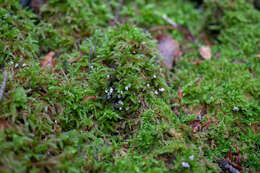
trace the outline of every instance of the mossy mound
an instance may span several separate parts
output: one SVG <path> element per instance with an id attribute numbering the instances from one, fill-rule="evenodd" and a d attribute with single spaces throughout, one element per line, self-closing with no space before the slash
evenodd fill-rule
<path id="1" fill-rule="evenodd" d="M 250 167 L 254 172 L 260 169 L 259 161 L 260 91 L 259 27 L 260 21 L 259 11 L 255 10 L 251 1 L 242 0 L 228 1 L 205 0 L 199 10 L 194 1 L 168 0 L 161 2 L 154 0 L 125 1 L 119 11 L 117 25 L 113 19 L 120 6 L 119 0 L 106 1 L 76 0 L 50 0 L 39 9 L 35 10 L 28 8 L 23 9 L 18 0 L 0 0 L 0 81 L 3 81 L 3 70 L 9 74 L 3 98 L 0 103 L 0 172 L 209 172 L 221 172 L 216 159 L 229 157 L 230 161 L 239 165 L 245 169 Z M 171 36 L 179 42 L 183 52 L 173 71 L 168 71 L 160 65 L 159 59 L 161 56 L 157 49 L 157 43 L 148 31 L 153 26 L 169 25 L 162 16 L 166 15 L 171 19 L 193 34 L 196 41 L 192 43 L 186 39 L 184 34 L 178 30 L 163 30 L 158 32 Z M 198 48 L 206 43 L 199 37 L 201 33 L 210 34 L 212 56 L 210 60 L 202 60 Z M 55 52 L 52 66 L 47 68 L 40 63 L 49 52 Z"/>

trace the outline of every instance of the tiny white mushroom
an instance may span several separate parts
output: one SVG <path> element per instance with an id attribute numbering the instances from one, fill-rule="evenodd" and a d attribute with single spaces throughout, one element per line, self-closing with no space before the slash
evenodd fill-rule
<path id="1" fill-rule="evenodd" d="M 12 61 L 10 61 L 10 64 L 13 65 L 15 63 Z"/>
<path id="2" fill-rule="evenodd" d="M 19 65 L 20 64 L 15 64 L 15 68 L 17 68 Z"/>
<path id="3" fill-rule="evenodd" d="M 118 104 L 119 104 L 123 105 L 124 103 L 120 100 L 119 99 Z"/>
<path id="4" fill-rule="evenodd" d="M 113 88 L 111 86 L 110 91 L 111 94 L 113 92 Z"/>
<path id="5" fill-rule="evenodd" d="M 120 112 L 122 109 L 122 107 L 119 107 Z"/>
<path id="6" fill-rule="evenodd" d="M 153 93 L 156 95 L 158 95 L 158 91 L 157 90 Z"/>
<path id="7" fill-rule="evenodd" d="M 107 75 L 107 78 L 110 78 L 110 75 Z"/>
<path id="8" fill-rule="evenodd" d="M 26 67 L 28 65 L 24 63 L 23 65 L 22 63 L 22 67 Z"/>
<path id="9" fill-rule="evenodd" d="M 237 107 L 233 107 L 233 111 L 234 111 L 238 112 L 239 110 L 239 108 Z"/>
<path id="10" fill-rule="evenodd" d="M 147 84 L 147 87 L 150 87 L 150 84 Z"/>
<path id="11" fill-rule="evenodd" d="M 156 78 L 158 77 L 155 75 L 153 75 L 154 80 Z"/>
<path id="12" fill-rule="evenodd" d="M 183 162 L 181 163 L 183 167 L 187 168 L 191 168 L 190 167 L 189 163 L 185 162 Z"/>
<path id="13" fill-rule="evenodd" d="M 163 88 L 159 88 L 160 93 L 161 92 L 165 91 L 165 89 Z"/>
<path id="14" fill-rule="evenodd" d="M 192 155 L 190 156 L 189 157 L 190 160 L 194 160 L 194 155 Z"/>

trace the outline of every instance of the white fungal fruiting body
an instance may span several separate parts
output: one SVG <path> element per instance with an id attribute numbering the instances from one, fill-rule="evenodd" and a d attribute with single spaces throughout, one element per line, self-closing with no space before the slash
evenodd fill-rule
<path id="1" fill-rule="evenodd" d="M 234 111 L 238 112 L 239 110 L 239 108 L 237 107 L 233 107 L 233 111 Z"/>
<path id="2" fill-rule="evenodd" d="M 184 168 L 190 168 L 190 167 L 189 163 L 185 162 L 183 162 L 181 163 Z"/>
<path id="3" fill-rule="evenodd" d="M 189 157 L 190 160 L 194 160 L 194 155 L 192 155 L 190 156 Z"/>
<path id="4" fill-rule="evenodd" d="M 160 93 L 161 92 L 164 92 L 166 90 L 163 88 L 159 88 Z"/>

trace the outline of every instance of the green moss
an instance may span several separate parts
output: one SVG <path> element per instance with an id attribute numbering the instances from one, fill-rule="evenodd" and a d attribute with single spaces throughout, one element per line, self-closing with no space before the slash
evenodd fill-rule
<path id="1" fill-rule="evenodd" d="M 13 172 L 17 170 L 24 172 L 196 172 L 221 172 L 214 157 L 224 158 L 232 148 L 234 163 L 238 150 L 242 154 L 241 165 L 255 171 L 260 169 L 259 160 L 259 125 L 260 121 L 259 116 L 260 76 L 259 60 L 256 56 L 259 52 L 259 12 L 254 9 L 251 1 L 240 0 L 234 1 L 204 0 L 203 9 L 196 9 L 192 2 L 179 0 L 158 2 L 159 1 L 125 1 L 120 11 L 119 20 L 122 24 L 112 25 L 120 1 L 71 1 L 49 0 L 40 10 L 39 14 L 34 14 L 32 9 L 22 9 L 18 0 L 0 0 L 0 63 L 9 74 L 4 96 L 0 103 L 0 172 Z M 163 31 L 172 36 L 181 43 L 184 53 L 171 73 L 160 66 L 156 42 L 147 30 L 154 26 L 169 25 L 163 18 L 164 13 L 178 24 L 188 28 L 197 39 L 201 32 L 209 33 L 214 43 L 211 47 L 213 55 L 211 59 L 202 61 L 197 65 L 192 63 L 200 58 L 199 51 L 185 52 L 198 47 L 204 43 L 198 39 L 195 45 L 186 41 L 184 35 L 179 30 Z M 48 71 L 41 67 L 39 62 L 49 51 L 55 51 L 56 65 L 52 71 Z M 214 122 L 204 126 L 195 134 L 191 125 L 203 107 L 207 110 L 207 114 L 202 117 L 201 124 L 207 124 L 210 119 Z M 0 81 L 4 80 L 1 68 Z M 180 89 L 184 95 L 180 98 Z"/>

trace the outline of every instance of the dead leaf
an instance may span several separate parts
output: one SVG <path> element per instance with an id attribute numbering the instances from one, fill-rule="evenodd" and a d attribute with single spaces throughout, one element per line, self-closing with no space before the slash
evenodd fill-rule
<path id="1" fill-rule="evenodd" d="M 216 145 L 214 140 L 211 140 L 211 149 L 213 149 L 217 146 Z"/>
<path id="2" fill-rule="evenodd" d="M 238 147 L 236 147 L 236 152 L 237 154 L 235 163 L 239 165 L 240 165 L 242 156 L 240 152 Z"/>
<path id="3" fill-rule="evenodd" d="M 232 162 L 233 153 L 232 149 L 232 147 L 229 152 L 228 152 L 226 156 L 226 160 Z"/>
<path id="4" fill-rule="evenodd" d="M 3 129 L 11 128 L 11 125 L 8 124 L 7 120 L 6 120 L 2 118 L 0 120 L 0 131 L 5 130 Z"/>
<path id="5" fill-rule="evenodd" d="M 191 132 L 195 133 L 201 130 L 202 126 L 200 123 L 200 120 L 194 120 L 189 123 L 189 124 L 193 129 L 193 131 Z"/>
<path id="6" fill-rule="evenodd" d="M 183 95 L 182 88 L 179 88 L 178 93 L 178 97 L 180 101 L 183 97 Z"/>
<path id="7" fill-rule="evenodd" d="M 56 64 L 54 63 L 53 58 L 55 54 L 56 53 L 52 51 L 48 53 L 45 57 L 45 59 L 41 60 L 40 63 L 40 67 L 49 69 L 53 70 L 53 68 L 54 68 Z"/>
<path id="8" fill-rule="evenodd" d="M 255 56 L 259 58 L 260 58 L 260 54 L 259 54 L 257 55 Z"/>
<path id="9" fill-rule="evenodd" d="M 208 46 L 201 46 L 199 51 L 201 56 L 205 59 L 208 60 L 210 60 L 212 55 L 211 52 L 211 48 Z"/>
<path id="10" fill-rule="evenodd" d="M 179 45 L 177 41 L 175 40 L 170 36 L 165 34 L 160 34 L 162 35 L 158 35 L 156 38 L 158 41 L 158 48 L 161 53 L 163 58 L 163 62 L 167 69 L 172 69 L 174 63 L 177 63 L 181 55 L 181 53 Z"/>
<path id="11" fill-rule="evenodd" d="M 33 10 L 37 13 L 41 12 L 40 11 L 40 8 L 48 1 L 46 0 L 31 0 L 30 6 L 32 6 L 30 7 L 34 9 Z"/>

